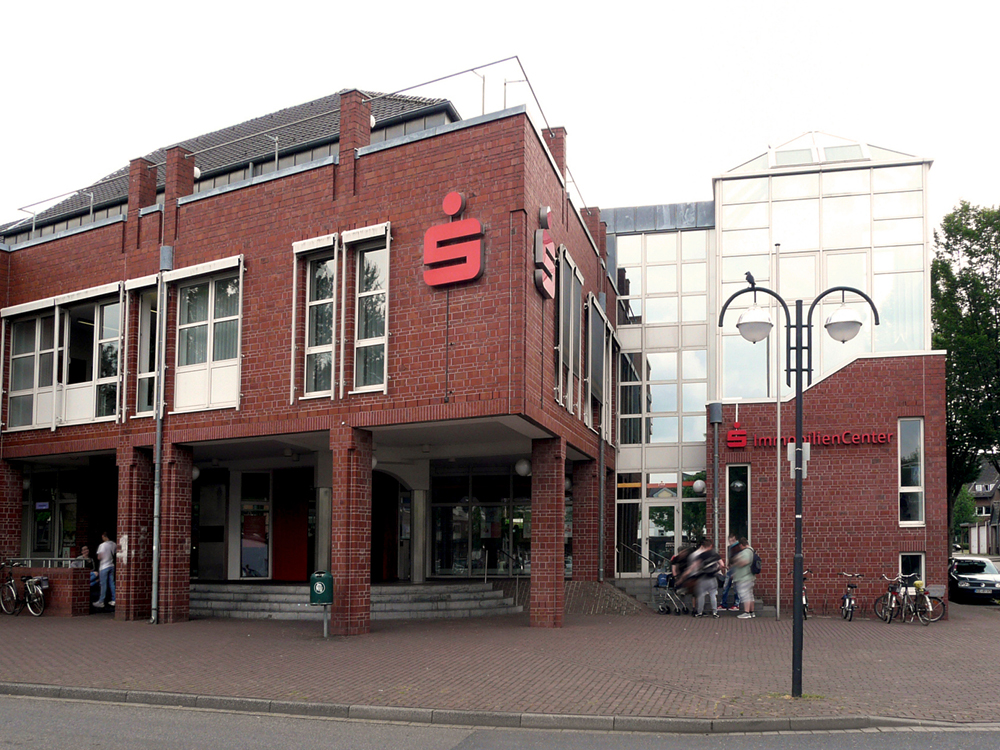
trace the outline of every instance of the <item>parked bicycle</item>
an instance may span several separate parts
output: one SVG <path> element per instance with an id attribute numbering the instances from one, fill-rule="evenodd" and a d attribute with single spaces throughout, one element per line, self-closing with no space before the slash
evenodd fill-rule
<path id="1" fill-rule="evenodd" d="M 893 619 L 900 619 L 908 623 L 917 618 L 924 626 L 929 624 L 936 613 L 923 582 L 917 579 L 917 574 L 899 575 L 894 578 L 889 578 L 883 574 L 882 578 L 888 582 L 888 591 L 875 601 L 875 612 L 886 624 L 891 623 Z M 943 615 L 943 602 L 942 609 L 938 619 Z M 913 594 L 910 590 L 910 583 L 913 587 Z"/>
<path id="2" fill-rule="evenodd" d="M 807 586 L 808 576 L 813 572 L 806 568 L 803 572 L 802 582 L 802 594 L 803 616 L 803 620 L 807 620 L 809 615 L 809 605 L 807 593 Z M 794 571 L 788 574 L 794 576 Z"/>
<path id="3" fill-rule="evenodd" d="M 857 608 L 857 595 L 858 584 L 848 581 L 846 591 L 842 598 L 841 606 L 840 608 L 843 619 L 849 621 L 853 620 L 854 613 Z M 851 579 L 859 579 L 863 577 L 863 574 L 841 572 L 840 575 Z"/>
<path id="4" fill-rule="evenodd" d="M 23 584 L 24 596 L 19 596 L 12 570 L 18 565 L 9 561 L 0 565 L 0 573 L 3 577 L 3 581 L 0 585 L 0 608 L 8 615 L 18 615 L 26 605 L 31 614 L 37 617 L 42 615 L 45 605 L 44 593 L 42 587 L 41 577 L 25 576 L 19 577 Z"/>

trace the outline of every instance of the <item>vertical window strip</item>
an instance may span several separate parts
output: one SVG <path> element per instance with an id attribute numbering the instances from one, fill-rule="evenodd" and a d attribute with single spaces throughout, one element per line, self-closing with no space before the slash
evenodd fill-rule
<path id="1" fill-rule="evenodd" d="M 905 418 L 898 421 L 898 470 L 899 524 L 920 526 L 925 524 L 924 460 L 923 418 Z"/>

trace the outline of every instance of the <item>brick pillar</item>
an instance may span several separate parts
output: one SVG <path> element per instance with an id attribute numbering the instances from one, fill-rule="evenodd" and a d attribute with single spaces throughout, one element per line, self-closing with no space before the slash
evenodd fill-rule
<path id="1" fill-rule="evenodd" d="M 605 482 L 604 529 L 605 529 L 603 554 L 604 558 L 604 564 L 605 580 L 614 578 L 616 573 L 616 533 L 617 511 L 617 473 L 613 470 L 606 472 Z"/>
<path id="2" fill-rule="evenodd" d="M 156 194 L 157 168 L 151 168 L 151 162 L 141 158 L 130 161 L 129 172 L 129 182 L 126 250 L 133 250 L 139 248 L 140 236 L 140 209 L 156 204 Z"/>
<path id="3" fill-rule="evenodd" d="M 564 614 L 564 593 L 565 573 L 564 548 L 566 443 L 562 437 L 532 441 L 532 456 L 531 506 L 532 514 L 530 619 L 532 627 L 562 627 Z"/>
<path id="4" fill-rule="evenodd" d="M 572 528 L 573 540 L 573 580 L 598 581 L 599 543 L 599 490 L 598 461 L 576 461 L 573 465 L 572 482 L 573 514 Z"/>
<path id="5" fill-rule="evenodd" d="M 0 558 L 5 559 L 21 555 L 22 515 L 23 481 L 22 472 L 5 461 L 0 461 Z"/>
<path id="6" fill-rule="evenodd" d="M 565 178 L 567 161 L 566 150 L 567 130 L 561 126 L 556 128 L 544 129 L 543 132 L 545 143 L 557 164 L 560 176 Z"/>
<path id="7" fill-rule="evenodd" d="M 158 621 L 164 623 L 188 620 L 190 604 L 190 563 L 192 507 L 192 455 L 190 451 L 179 446 L 165 443 L 163 450 L 160 529 L 159 582 L 159 604 Z"/>
<path id="8" fill-rule="evenodd" d="M 372 491 L 372 437 L 370 432 L 343 426 L 331 429 L 330 442 L 333 461 L 331 567 L 334 589 L 334 598 L 332 608 L 332 632 L 342 635 L 366 634 L 370 630 L 371 523 Z"/>
<path id="9" fill-rule="evenodd" d="M 191 152 L 179 146 L 175 146 L 166 151 L 166 171 L 164 201 L 164 220 L 163 243 L 167 245 L 172 245 L 177 241 L 179 234 L 179 223 L 177 199 L 193 194 L 195 159 L 189 156 Z"/>
<path id="10" fill-rule="evenodd" d="M 125 445 L 118 448 L 118 536 L 119 552 L 116 570 L 116 620 L 141 620 L 149 618 L 151 611 L 153 503 L 154 493 L 154 467 L 151 452 Z"/>
<path id="11" fill-rule="evenodd" d="M 371 133 L 371 103 L 365 101 L 366 97 L 359 90 L 352 90 L 341 93 L 340 101 L 339 163 L 337 173 L 337 196 L 349 197 L 355 194 L 357 185 L 355 149 L 370 145 Z"/>

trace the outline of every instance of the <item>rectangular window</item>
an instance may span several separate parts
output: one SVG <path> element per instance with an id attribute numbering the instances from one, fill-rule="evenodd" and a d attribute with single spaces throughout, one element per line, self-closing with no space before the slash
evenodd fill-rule
<path id="1" fill-rule="evenodd" d="M 138 372 L 137 377 L 136 414 L 148 414 L 153 412 L 157 385 L 156 370 L 156 359 L 158 328 L 158 315 L 157 292 L 156 287 L 143 291 L 140 296 L 139 331 L 139 346 L 137 368 Z"/>
<path id="2" fill-rule="evenodd" d="M 306 332 L 305 391 L 310 394 L 331 392 L 333 386 L 334 344 L 334 315 L 336 294 L 337 264 L 337 257 L 327 257 L 309 261 L 307 299 Z"/>
<path id="3" fill-rule="evenodd" d="M 241 277 L 237 275 L 211 279 L 202 279 L 178 288 L 177 374 L 174 402 L 175 408 L 179 411 L 237 406 L 239 393 L 240 312 L 241 306 Z"/>
<path id="4" fill-rule="evenodd" d="M 568 411 L 579 414 L 581 389 L 580 382 L 582 351 L 583 313 L 583 277 L 565 246 L 560 246 L 560 261 L 558 281 L 559 317 L 558 337 L 559 363 L 558 381 L 559 385 L 558 398 Z"/>
<path id="5" fill-rule="evenodd" d="M 923 419 L 899 419 L 899 521 L 901 525 L 924 525 L 924 497 L 923 474 L 924 467 L 923 428 Z"/>
<path id="6" fill-rule="evenodd" d="M 749 528 L 750 519 L 749 476 L 750 467 L 745 465 L 732 465 L 727 467 L 727 509 L 728 535 L 734 535 L 738 538 L 743 537 L 750 539 Z"/>
<path id="7" fill-rule="evenodd" d="M 96 390 L 95 417 L 116 416 L 118 409 L 118 382 L 120 347 L 120 316 L 121 304 L 117 301 L 99 305 L 98 310 L 96 353 Z"/>
<path id="8" fill-rule="evenodd" d="M 925 553 L 921 552 L 908 552 L 899 554 L 899 568 L 901 575 L 906 576 L 916 574 L 918 580 L 926 581 L 925 574 Z"/>
<path id="9" fill-rule="evenodd" d="M 386 353 L 389 262 L 388 249 L 382 241 L 375 246 L 357 249 L 355 360 L 355 370 L 354 391 L 385 390 L 386 380 L 385 363 Z"/>
<path id="10" fill-rule="evenodd" d="M 11 330 L 11 344 L 10 389 L 8 423 L 11 428 L 51 423 L 54 343 L 54 316 L 48 315 L 14 321 Z"/>

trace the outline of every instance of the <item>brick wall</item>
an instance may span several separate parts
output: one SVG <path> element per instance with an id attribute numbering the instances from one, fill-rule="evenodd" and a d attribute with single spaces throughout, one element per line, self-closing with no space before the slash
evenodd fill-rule
<path id="1" fill-rule="evenodd" d="M 881 444 L 813 445 L 803 485 L 803 551 L 805 568 L 813 570 L 808 583 L 810 606 L 821 612 L 838 608 L 846 579 L 836 575 L 842 571 L 864 573 L 859 590 L 866 607 L 886 587 L 880 575 L 895 576 L 899 571 L 899 552 L 925 552 L 926 583 L 946 587 L 948 537 L 945 454 L 946 448 L 944 354 L 902 357 L 875 357 L 858 360 L 804 392 L 804 434 L 880 433 L 893 435 L 890 442 Z M 765 562 L 756 590 L 766 603 L 774 603 L 778 555 L 777 472 L 781 472 L 781 606 L 791 607 L 791 574 L 793 564 L 795 491 L 784 446 L 778 461 L 775 447 L 727 449 L 725 435 L 735 422 L 736 406 L 725 404 L 720 432 L 720 538 L 725 538 L 727 505 L 725 493 L 726 465 L 750 463 L 751 542 Z M 917 416 L 924 420 L 924 454 L 925 525 L 906 528 L 899 523 L 899 493 L 898 419 Z M 740 404 L 739 421 L 753 443 L 754 436 L 775 436 L 775 405 Z M 782 405 L 782 435 L 795 437 L 795 409 L 793 400 Z M 713 503 L 708 501 L 708 529 L 714 530 Z M 713 465 L 709 440 L 707 463 Z"/>
<path id="2" fill-rule="evenodd" d="M 533 440 L 531 493 L 532 497 L 532 516 L 530 621 L 532 626 L 545 627 L 562 627 L 564 613 L 565 561 L 564 557 L 565 477 L 566 443 L 562 438 Z"/>
<path id="3" fill-rule="evenodd" d="M 88 615 L 90 611 L 90 571 L 85 569 L 63 568 L 14 568 L 14 575 L 19 594 L 23 596 L 24 592 L 20 576 L 44 576 L 48 578 L 49 586 L 45 591 L 45 609 L 42 616 L 69 617 Z M 21 615 L 29 614 L 26 607 Z"/>

